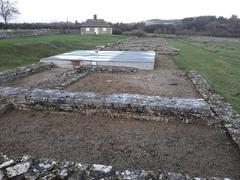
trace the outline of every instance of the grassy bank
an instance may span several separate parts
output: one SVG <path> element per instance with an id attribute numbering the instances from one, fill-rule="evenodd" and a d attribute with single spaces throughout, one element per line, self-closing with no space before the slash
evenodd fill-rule
<path id="1" fill-rule="evenodd" d="M 41 58 L 61 53 L 68 51 L 80 49 L 91 49 L 98 45 L 102 45 L 108 43 L 117 41 L 126 37 L 122 36 L 98 36 L 76 35 L 50 35 L 48 36 L 41 36 L 20 38 L 4 39 L 0 40 L 0 71 L 14 68 L 23 65 L 38 62 Z"/>
<path id="2" fill-rule="evenodd" d="M 220 94 L 240 113 L 240 43 L 217 43 L 195 42 L 191 42 L 186 39 L 168 39 L 171 45 L 181 50 L 180 55 L 176 57 L 176 64 L 181 68 L 188 70 L 196 70 L 200 72 L 209 82 L 215 91 Z"/>

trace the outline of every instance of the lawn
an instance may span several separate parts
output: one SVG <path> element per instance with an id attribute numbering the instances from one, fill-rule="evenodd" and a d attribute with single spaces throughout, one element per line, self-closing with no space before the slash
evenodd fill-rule
<path id="1" fill-rule="evenodd" d="M 96 45 L 102 45 L 108 43 L 117 41 L 121 39 L 125 38 L 125 36 L 100 36 L 78 35 L 50 35 L 46 36 L 26 37 L 21 38 L 3 39 L 0 40 L 0 72 L 9 69 L 15 68 L 15 67 L 36 62 L 38 62 L 42 58 L 61 53 L 73 50 L 82 49 L 91 49 L 96 47 Z"/>
<path id="2" fill-rule="evenodd" d="M 176 39 L 172 38 L 168 40 L 171 45 L 181 50 L 180 55 L 176 57 L 176 64 L 181 68 L 187 70 L 196 70 L 200 72 L 209 82 L 215 91 L 224 97 L 226 101 L 230 103 L 239 113 L 240 111 L 240 43 L 221 43 L 191 42 L 186 39 Z"/>

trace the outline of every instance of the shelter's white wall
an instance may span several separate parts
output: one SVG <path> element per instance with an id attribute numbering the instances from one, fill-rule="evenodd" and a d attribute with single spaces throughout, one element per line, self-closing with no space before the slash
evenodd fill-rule
<path id="1" fill-rule="evenodd" d="M 143 70 L 153 70 L 154 68 L 154 63 L 137 63 L 119 62 L 106 62 L 100 61 L 102 62 L 90 61 L 81 61 L 80 63 L 81 67 L 83 65 L 91 65 L 108 66 L 117 66 L 128 67 L 132 67 Z M 41 62 L 49 63 L 53 63 L 57 66 L 61 68 L 73 68 L 72 62 L 71 61 L 67 61 L 51 60 L 41 60 Z"/>

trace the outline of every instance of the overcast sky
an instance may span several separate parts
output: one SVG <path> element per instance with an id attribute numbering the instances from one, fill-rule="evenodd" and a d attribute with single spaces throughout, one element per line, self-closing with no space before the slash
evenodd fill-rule
<path id="1" fill-rule="evenodd" d="M 110 22 L 136 22 L 145 20 L 158 18 L 159 19 L 178 19 L 186 17 L 190 17 L 204 15 L 212 15 L 229 17 L 233 14 L 240 16 L 240 0 L 120 0 L 116 1 L 112 0 L 18 0 L 18 7 L 21 13 L 21 15 L 14 21 L 23 22 L 42 22 L 67 21 L 67 16 L 71 22 L 76 20 L 80 22 L 84 21 L 89 18 L 92 18 L 93 14 L 97 14 L 98 18 L 102 18 Z"/>

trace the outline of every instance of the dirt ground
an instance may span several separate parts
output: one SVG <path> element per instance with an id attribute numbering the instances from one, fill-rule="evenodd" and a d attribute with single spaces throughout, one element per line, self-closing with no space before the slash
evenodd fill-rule
<path id="1" fill-rule="evenodd" d="M 45 81 L 52 78 L 57 74 L 62 72 L 65 70 L 58 68 L 52 68 L 54 69 L 47 70 L 42 72 L 36 73 L 27 77 L 18 80 L 10 81 L 12 82 L 2 83 L 1 86 L 19 87 L 23 87 L 26 88 L 35 87 L 41 82 Z"/>
<path id="2" fill-rule="evenodd" d="M 143 121 L 81 116 L 77 114 L 38 112 L 13 111 L 0 117 L 0 152 L 15 156 L 26 154 L 41 158 L 51 158 L 59 160 L 70 160 L 83 163 L 98 163 L 108 165 L 112 165 L 120 169 L 133 168 L 143 168 L 147 170 L 155 170 L 159 169 L 182 173 L 188 173 L 195 176 L 225 176 L 238 179 L 240 178 L 240 156 L 237 150 L 233 146 L 222 130 L 218 129 L 214 129 L 205 126 L 180 124 L 170 124 L 151 121 Z"/>
<path id="3" fill-rule="evenodd" d="M 173 61 L 173 57 L 168 55 L 157 55 L 157 57 L 154 71 L 142 71 L 132 74 L 120 74 L 98 73 L 91 73 L 87 76 L 73 84 L 67 87 L 66 90 L 71 91 L 91 91 L 105 93 L 129 93 L 151 95 L 165 96 L 176 97 L 199 97 L 198 93 L 193 86 L 191 82 L 184 77 L 178 74 L 182 74 L 177 68 Z"/>

